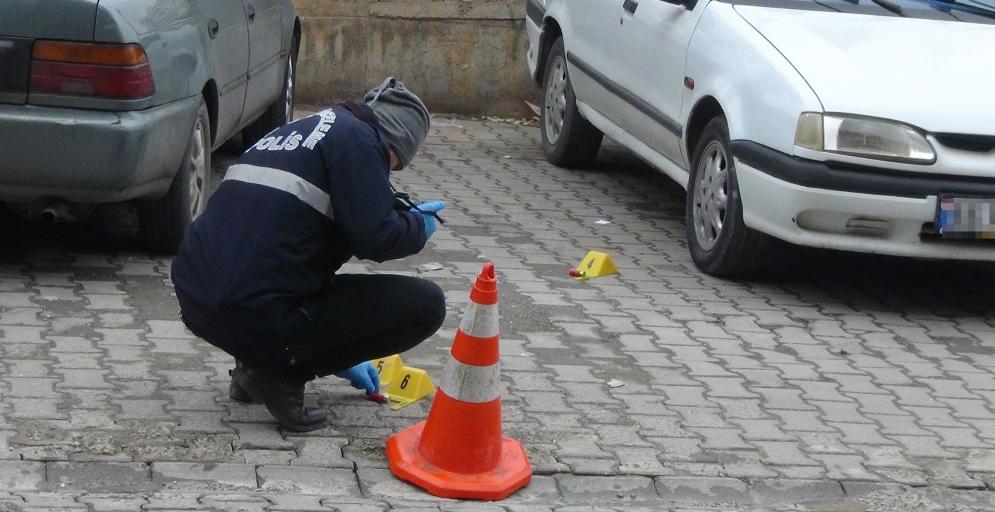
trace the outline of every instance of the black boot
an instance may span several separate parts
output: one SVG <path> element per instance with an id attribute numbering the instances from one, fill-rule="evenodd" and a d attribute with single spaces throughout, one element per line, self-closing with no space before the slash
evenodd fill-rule
<path id="1" fill-rule="evenodd" d="M 229 375 L 232 377 L 229 388 L 229 396 L 232 400 L 245 403 L 256 403 L 248 392 L 243 389 L 236 381 L 235 376 L 236 373 L 240 373 L 243 369 L 242 361 L 236 360 L 235 363 L 235 368 L 229 371 Z"/>
<path id="2" fill-rule="evenodd" d="M 252 399 L 265 404 L 268 410 L 286 430 L 297 432 L 306 432 L 324 427 L 327 422 L 327 414 L 322 410 L 303 406 L 304 380 L 294 380 L 259 367 L 243 365 L 240 371 L 234 372 L 233 381 L 250 395 Z"/>

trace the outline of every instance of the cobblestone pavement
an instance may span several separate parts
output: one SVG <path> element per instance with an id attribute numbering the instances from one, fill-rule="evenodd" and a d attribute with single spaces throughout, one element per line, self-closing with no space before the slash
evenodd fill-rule
<path id="1" fill-rule="evenodd" d="M 226 398 L 230 358 L 192 336 L 182 327 L 168 277 L 170 259 L 146 254 L 136 240 L 133 215 L 125 208 L 102 208 L 96 220 L 53 230 L 20 221 L 7 223 L 0 246 L 0 510 L 42 509 L 85 510 L 185 509 L 378 511 L 383 510 L 548 511 L 697 509 L 924 510 L 995 509 L 995 427 L 995 270 L 991 266 L 922 262 L 781 248 L 773 270 L 753 281 L 733 282 L 707 278 L 692 266 L 684 244 L 683 191 L 618 148 L 604 150 L 596 169 L 570 172 L 544 162 L 533 126 L 438 118 L 423 154 L 397 184 L 421 199 L 447 199 L 446 223 L 422 255 L 383 265 L 351 263 L 345 272 L 403 272 L 430 278 L 447 290 L 449 316 L 443 331 L 405 357 L 438 377 L 464 306 L 472 276 L 485 260 L 496 262 L 502 282 L 502 352 L 505 429 L 526 446 L 537 477 L 528 489 L 499 504 L 479 504 L 437 500 L 394 479 L 386 469 L 383 446 L 386 436 L 426 416 L 427 402 L 394 413 L 368 402 L 337 378 L 323 379 L 308 387 L 308 399 L 332 411 L 331 427 L 309 434 L 280 433 L 263 407 L 237 404 Z M 612 253 L 621 274 L 580 284 L 568 278 L 566 269 L 595 247 Z M 235 153 L 222 151 L 215 166 L 221 168 Z M 421 272 L 418 266 L 437 262 L 443 269 Z"/>

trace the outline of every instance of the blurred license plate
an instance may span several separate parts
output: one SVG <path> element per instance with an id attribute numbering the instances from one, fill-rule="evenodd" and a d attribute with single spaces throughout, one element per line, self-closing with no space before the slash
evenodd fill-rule
<path id="1" fill-rule="evenodd" d="M 941 195 L 939 199 L 940 205 L 937 224 L 942 238 L 947 239 L 995 239 L 995 198 L 975 198 Z"/>

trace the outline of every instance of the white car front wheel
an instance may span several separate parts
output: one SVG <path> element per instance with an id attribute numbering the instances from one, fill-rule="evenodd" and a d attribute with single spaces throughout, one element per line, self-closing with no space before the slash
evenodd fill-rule
<path id="1" fill-rule="evenodd" d="M 688 189 L 685 220 L 688 245 L 694 263 L 703 271 L 709 274 L 722 277 L 731 277 L 748 275 L 759 269 L 762 265 L 768 241 L 767 236 L 746 226 L 743 220 L 743 207 L 736 177 L 735 166 L 730 147 L 727 122 L 724 117 L 716 117 L 706 125 L 699 139 L 694 152 Z"/>

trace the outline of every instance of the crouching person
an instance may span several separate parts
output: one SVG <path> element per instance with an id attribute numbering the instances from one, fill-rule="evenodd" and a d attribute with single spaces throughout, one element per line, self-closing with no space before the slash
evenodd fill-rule
<path id="1" fill-rule="evenodd" d="M 348 379 L 353 386 L 376 394 L 380 381 L 369 360 L 408 350 L 434 334 L 445 318 L 445 296 L 433 282 L 405 276 L 336 274 L 337 270 L 352 257 L 380 262 L 419 253 L 436 228 L 436 213 L 445 205 L 440 200 L 411 208 L 398 201 L 388 180 L 390 171 L 400 171 L 411 161 L 427 134 L 430 119 L 423 102 L 400 82 L 390 78 L 365 96 L 364 103 L 348 102 L 276 129 L 250 148 L 231 166 L 205 211 L 188 229 L 171 271 L 184 322 L 197 335 L 236 358 L 229 395 L 235 400 L 262 402 L 286 430 L 311 431 L 327 424 L 325 411 L 303 407 L 303 387 L 309 380 L 334 374 Z"/>

